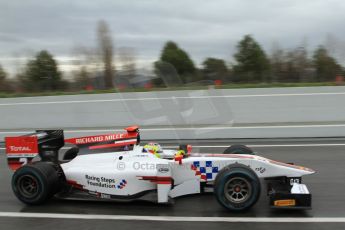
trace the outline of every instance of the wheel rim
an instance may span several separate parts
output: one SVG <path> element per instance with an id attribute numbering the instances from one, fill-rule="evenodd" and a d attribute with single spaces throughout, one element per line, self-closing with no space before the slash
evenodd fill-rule
<path id="1" fill-rule="evenodd" d="M 30 175 L 24 175 L 20 177 L 17 182 L 17 187 L 21 195 L 27 198 L 31 198 L 35 197 L 38 193 L 38 181 L 34 176 Z"/>
<path id="2" fill-rule="evenodd" d="M 227 181 L 224 187 L 224 193 L 227 200 L 233 203 L 242 203 L 248 200 L 251 195 L 252 191 L 252 187 L 250 183 L 245 178 L 239 177 L 235 177 Z"/>

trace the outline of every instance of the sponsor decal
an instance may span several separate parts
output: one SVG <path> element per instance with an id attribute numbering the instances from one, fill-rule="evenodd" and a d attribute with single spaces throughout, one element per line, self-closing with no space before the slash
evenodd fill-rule
<path id="1" fill-rule="evenodd" d="M 103 199 L 109 199 L 112 197 L 108 194 L 100 193 L 99 197 Z"/>
<path id="2" fill-rule="evenodd" d="M 292 187 L 294 183 L 300 184 L 301 182 L 301 178 L 289 178 L 289 182 Z"/>
<path id="3" fill-rule="evenodd" d="M 36 154 L 38 153 L 17 153 L 13 154 L 15 153 L 11 153 L 7 155 L 8 160 L 9 159 L 16 158 L 33 158 L 38 155 Z"/>
<path id="4" fill-rule="evenodd" d="M 168 173 L 169 172 L 169 168 L 159 168 L 158 171 L 162 173 Z"/>
<path id="5" fill-rule="evenodd" d="M 117 151 L 128 151 L 132 149 L 132 145 L 136 144 L 138 140 L 138 133 L 136 132 L 134 133 L 118 133 L 101 135 L 93 136 L 88 136 L 66 139 L 65 138 L 65 142 L 68 143 L 74 144 L 82 147 L 86 147 L 90 150 L 95 150 L 95 152 L 100 149 L 113 149 Z"/>
<path id="6" fill-rule="evenodd" d="M 102 177 L 91 176 L 89 175 L 85 175 L 86 181 L 87 179 L 87 184 L 90 186 L 96 187 L 109 188 L 116 188 L 115 181 L 115 179 Z"/>
<path id="7" fill-rule="evenodd" d="M 125 186 L 126 188 L 127 182 L 125 179 L 122 179 L 120 183 L 117 185 L 117 189 L 123 189 Z"/>
<path id="8" fill-rule="evenodd" d="M 10 151 L 17 152 L 30 152 L 33 150 L 29 147 L 27 147 L 23 146 L 25 147 L 19 146 L 9 146 L 10 150 Z"/>
<path id="9" fill-rule="evenodd" d="M 114 133 L 112 134 L 108 134 L 93 136 L 76 137 L 76 138 L 65 139 L 65 143 L 66 142 L 79 145 L 89 144 L 103 142 L 109 142 L 117 140 L 130 139 L 134 138 L 135 139 L 137 138 L 138 134 L 139 133 Z"/>
<path id="10" fill-rule="evenodd" d="M 93 195 L 99 198 L 104 199 L 111 199 L 111 195 L 103 193 L 95 192 L 93 191 L 89 191 L 87 192 L 91 195 Z"/>
<path id="11" fill-rule="evenodd" d="M 266 171 L 266 168 L 262 167 L 257 167 L 259 168 L 255 168 L 255 172 L 256 171 L 262 174 L 263 173 Z"/>
<path id="12" fill-rule="evenodd" d="M 87 179 L 87 184 L 90 186 L 103 188 L 107 188 L 122 189 L 127 185 L 127 181 L 123 179 L 119 182 L 115 182 L 117 181 L 113 178 L 99 177 L 95 176 L 85 175 L 86 181 Z"/>
<path id="13" fill-rule="evenodd" d="M 86 137 L 76 138 L 75 140 L 75 144 L 84 144 L 95 143 L 99 142 L 110 141 L 124 138 L 126 134 L 110 134 L 112 135 L 108 135 L 94 136 Z"/>
<path id="14" fill-rule="evenodd" d="M 38 152 L 38 150 L 37 137 L 7 137 L 5 138 L 6 146 L 6 153 L 9 154 L 37 154 Z"/>
<path id="15" fill-rule="evenodd" d="M 274 206 L 283 207 L 290 206 L 294 206 L 296 205 L 296 201 L 293 199 L 289 199 L 285 200 L 278 200 L 274 201 Z"/>

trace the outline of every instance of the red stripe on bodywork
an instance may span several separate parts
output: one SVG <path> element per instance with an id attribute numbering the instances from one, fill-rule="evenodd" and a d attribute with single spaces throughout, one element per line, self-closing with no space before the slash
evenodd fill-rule
<path id="1" fill-rule="evenodd" d="M 171 181 L 158 181 L 155 183 L 160 184 L 171 184 Z"/>
<path id="2" fill-rule="evenodd" d="M 191 156 L 200 156 L 213 157 L 217 157 L 232 158 L 237 158 L 250 159 L 254 159 L 254 157 L 252 156 L 245 156 L 238 154 L 196 154 Z"/>
<path id="3" fill-rule="evenodd" d="M 80 190 L 84 190 L 83 185 L 80 184 L 73 180 L 68 180 L 66 181 L 67 183 L 68 184 L 75 188 Z"/>
<path id="4" fill-rule="evenodd" d="M 171 184 L 172 179 L 171 177 L 167 177 L 151 176 L 138 176 L 142 178 L 139 180 L 148 180 L 153 183 L 160 184 Z"/>
<path id="5" fill-rule="evenodd" d="M 268 160 L 270 163 L 282 166 L 296 169 L 301 170 L 302 170 L 314 173 L 315 171 L 311 169 L 301 166 L 288 164 L 285 163 L 272 160 Z"/>

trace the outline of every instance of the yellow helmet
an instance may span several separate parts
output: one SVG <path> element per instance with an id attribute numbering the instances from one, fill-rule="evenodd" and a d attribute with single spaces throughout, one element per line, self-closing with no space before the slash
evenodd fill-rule
<path id="1" fill-rule="evenodd" d="M 158 157 L 160 157 L 159 153 L 163 152 L 162 151 L 162 150 L 161 146 L 157 143 L 149 142 L 151 143 L 146 144 L 143 148 L 143 152 L 148 152 L 153 154 L 157 156 Z"/>

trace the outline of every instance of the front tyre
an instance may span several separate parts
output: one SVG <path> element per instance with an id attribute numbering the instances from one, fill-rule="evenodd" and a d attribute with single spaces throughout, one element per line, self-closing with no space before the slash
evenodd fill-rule
<path id="1" fill-rule="evenodd" d="M 226 167 L 221 170 L 218 174 L 215 180 L 214 189 L 214 193 L 218 202 L 224 207 L 229 210 L 237 212 L 246 210 L 252 207 L 257 201 L 260 195 L 261 188 L 260 181 L 256 174 L 249 167 L 239 164 L 234 164 Z"/>
<path id="2" fill-rule="evenodd" d="M 242 154 L 255 155 L 255 154 L 252 149 L 244 145 L 231 145 L 231 146 L 224 150 L 223 153 L 224 154 Z"/>
<path id="3" fill-rule="evenodd" d="M 34 205 L 42 204 L 54 195 L 59 189 L 60 182 L 58 174 L 53 165 L 47 163 L 39 162 L 34 164 L 26 165 L 18 169 L 14 174 L 12 178 L 12 189 L 17 198 L 25 204 Z"/>

